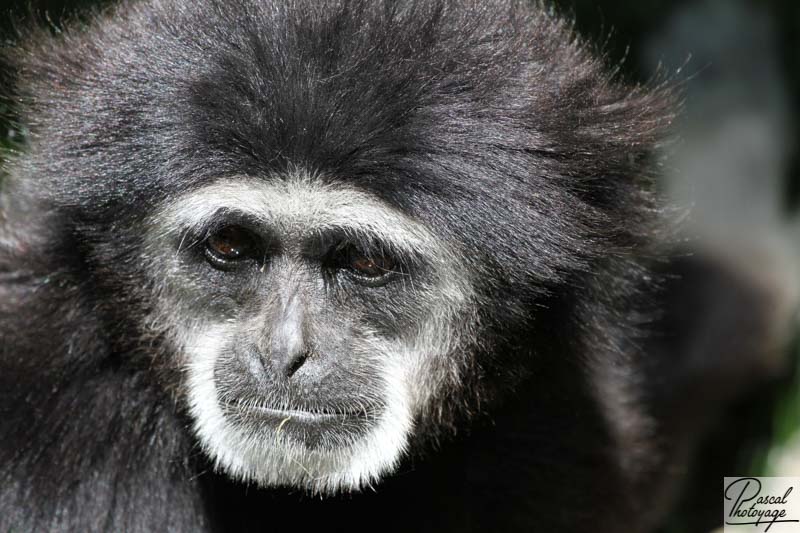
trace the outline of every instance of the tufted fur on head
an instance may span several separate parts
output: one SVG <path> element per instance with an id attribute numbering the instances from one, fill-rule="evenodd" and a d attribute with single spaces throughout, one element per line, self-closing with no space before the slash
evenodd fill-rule
<path id="1" fill-rule="evenodd" d="M 129 0 L 53 37 L 40 31 L 17 47 L 21 112 L 31 132 L 27 149 L 9 164 L 0 203 L 0 529 L 180 531 L 259 526 L 289 515 L 298 527 L 458 530 L 511 529 L 539 524 L 548 531 L 640 531 L 653 521 L 665 492 L 651 476 L 671 474 L 679 463 L 669 452 L 672 435 L 661 432 L 662 403 L 650 332 L 657 328 L 662 284 L 650 261 L 664 246 L 662 207 L 651 190 L 661 148 L 677 102 L 669 86 L 633 86 L 618 79 L 597 50 L 575 35 L 571 25 L 543 3 L 512 0 L 197 0 Z M 446 301 L 447 320 L 429 323 L 412 351 L 428 358 L 410 385 L 420 399 L 368 454 L 394 453 L 355 481 L 316 484 L 297 467 L 292 475 L 276 475 L 280 460 L 250 478 L 219 455 L 212 441 L 221 426 L 204 425 L 210 370 L 197 371 L 214 339 L 187 350 L 186 312 L 212 312 L 185 295 L 168 300 L 176 270 L 159 268 L 158 234 L 175 230 L 181 217 L 216 214 L 215 200 L 245 194 L 240 204 L 271 215 L 282 210 L 313 218 L 319 191 L 351 191 L 354 201 L 337 213 L 412 248 L 436 247 L 429 255 L 449 296 L 434 300 L 421 289 L 419 302 Z M 324 494 L 374 485 L 377 493 L 321 502 L 286 496 L 288 492 L 316 489 Z M 304 175 L 307 191 L 275 201 L 298 175 Z M 238 478 L 255 479 L 261 487 L 249 487 Z"/>

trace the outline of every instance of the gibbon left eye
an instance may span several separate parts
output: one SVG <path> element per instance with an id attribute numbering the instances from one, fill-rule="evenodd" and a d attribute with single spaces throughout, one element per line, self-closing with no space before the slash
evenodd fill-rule
<path id="1" fill-rule="evenodd" d="M 214 267 L 224 269 L 233 267 L 235 263 L 244 259 L 252 257 L 255 249 L 255 239 L 251 232 L 239 226 L 226 226 L 213 233 L 206 239 L 205 248 L 205 254 L 207 259 Z"/>
<path id="2" fill-rule="evenodd" d="M 381 256 L 373 257 L 364 255 L 355 250 L 351 250 L 348 263 L 349 268 L 358 275 L 367 278 L 379 278 L 393 272 L 395 265 L 391 259 L 385 256 Z"/>

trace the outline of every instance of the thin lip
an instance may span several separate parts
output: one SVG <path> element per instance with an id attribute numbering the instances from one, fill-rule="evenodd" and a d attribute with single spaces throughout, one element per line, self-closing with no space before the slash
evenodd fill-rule
<path id="1" fill-rule="evenodd" d="M 235 421 L 255 427 L 251 424 L 262 425 L 271 428 L 274 432 L 312 449 L 329 446 L 329 436 L 335 435 L 339 441 L 351 443 L 362 437 L 375 421 L 374 414 L 363 411 L 357 412 L 351 411 L 322 413 L 297 409 L 286 409 L 232 402 L 225 405 L 226 414 Z"/>
<path id="2" fill-rule="evenodd" d="M 228 402 L 225 407 L 237 411 L 242 411 L 283 420 L 288 418 L 301 421 L 310 422 L 320 422 L 337 421 L 355 419 L 367 420 L 371 417 L 369 413 L 364 411 L 340 412 L 329 413 L 308 411 L 299 409 L 281 409 L 264 406 L 240 404 L 235 402 Z"/>
<path id="3" fill-rule="evenodd" d="M 244 408 L 265 415 L 278 417 L 283 419 L 288 418 L 304 421 L 313 422 L 358 418 L 364 418 L 364 414 L 352 413 L 319 413 L 295 409 L 280 409 L 258 406 Z"/>

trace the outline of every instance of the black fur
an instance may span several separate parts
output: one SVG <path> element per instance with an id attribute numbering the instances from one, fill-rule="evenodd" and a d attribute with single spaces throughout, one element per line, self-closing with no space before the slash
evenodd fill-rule
<path id="1" fill-rule="evenodd" d="M 690 359 L 695 333 L 672 319 L 693 310 L 692 277 L 676 278 L 672 262 L 657 258 L 664 242 L 662 208 L 651 192 L 658 150 L 674 115 L 675 99 L 667 87 L 632 87 L 617 80 L 594 51 L 548 8 L 516 0 L 319 1 L 315 0 L 149 0 L 127 3 L 55 38 L 43 32 L 16 50 L 25 120 L 31 131 L 29 149 L 10 164 L 0 206 L 0 531 L 80 531 L 327 530 L 612 532 L 650 531 L 661 521 L 680 473 L 685 470 L 697 428 L 742 387 L 713 386 L 707 409 L 685 404 L 685 397 L 722 366 L 740 377 L 760 343 L 745 353 L 721 353 L 709 339 L 707 366 Z M 417 447 L 398 473 L 368 492 L 319 500 L 289 491 L 241 486 L 210 470 L 190 431 L 178 372 L 161 344 L 141 323 L 151 303 L 141 282 L 142 226 L 155 205 L 222 176 L 269 176 L 297 166 L 315 170 L 379 196 L 473 253 L 472 270 L 479 282 L 483 353 L 461 391 L 442 391 L 440 415 L 419 421 Z M 736 282 L 732 292 L 743 307 L 761 296 Z M 714 338 L 729 338 L 737 319 L 719 324 Z M 758 328 L 749 338 L 758 341 L 768 328 Z"/>

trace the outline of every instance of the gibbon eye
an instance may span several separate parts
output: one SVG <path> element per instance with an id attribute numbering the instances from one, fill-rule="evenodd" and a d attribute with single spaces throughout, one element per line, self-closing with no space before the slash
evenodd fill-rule
<path id="1" fill-rule="evenodd" d="M 393 272 L 395 265 L 391 259 L 385 256 L 372 257 L 361 254 L 358 250 L 353 249 L 350 251 L 348 264 L 349 268 L 358 275 L 367 278 L 378 278 L 384 276 Z"/>
<path id="2" fill-rule="evenodd" d="M 226 226 L 214 232 L 206 239 L 205 247 L 205 253 L 206 257 L 212 265 L 218 268 L 231 268 L 236 262 L 253 256 L 255 245 L 255 239 L 251 232 L 239 226 Z"/>

